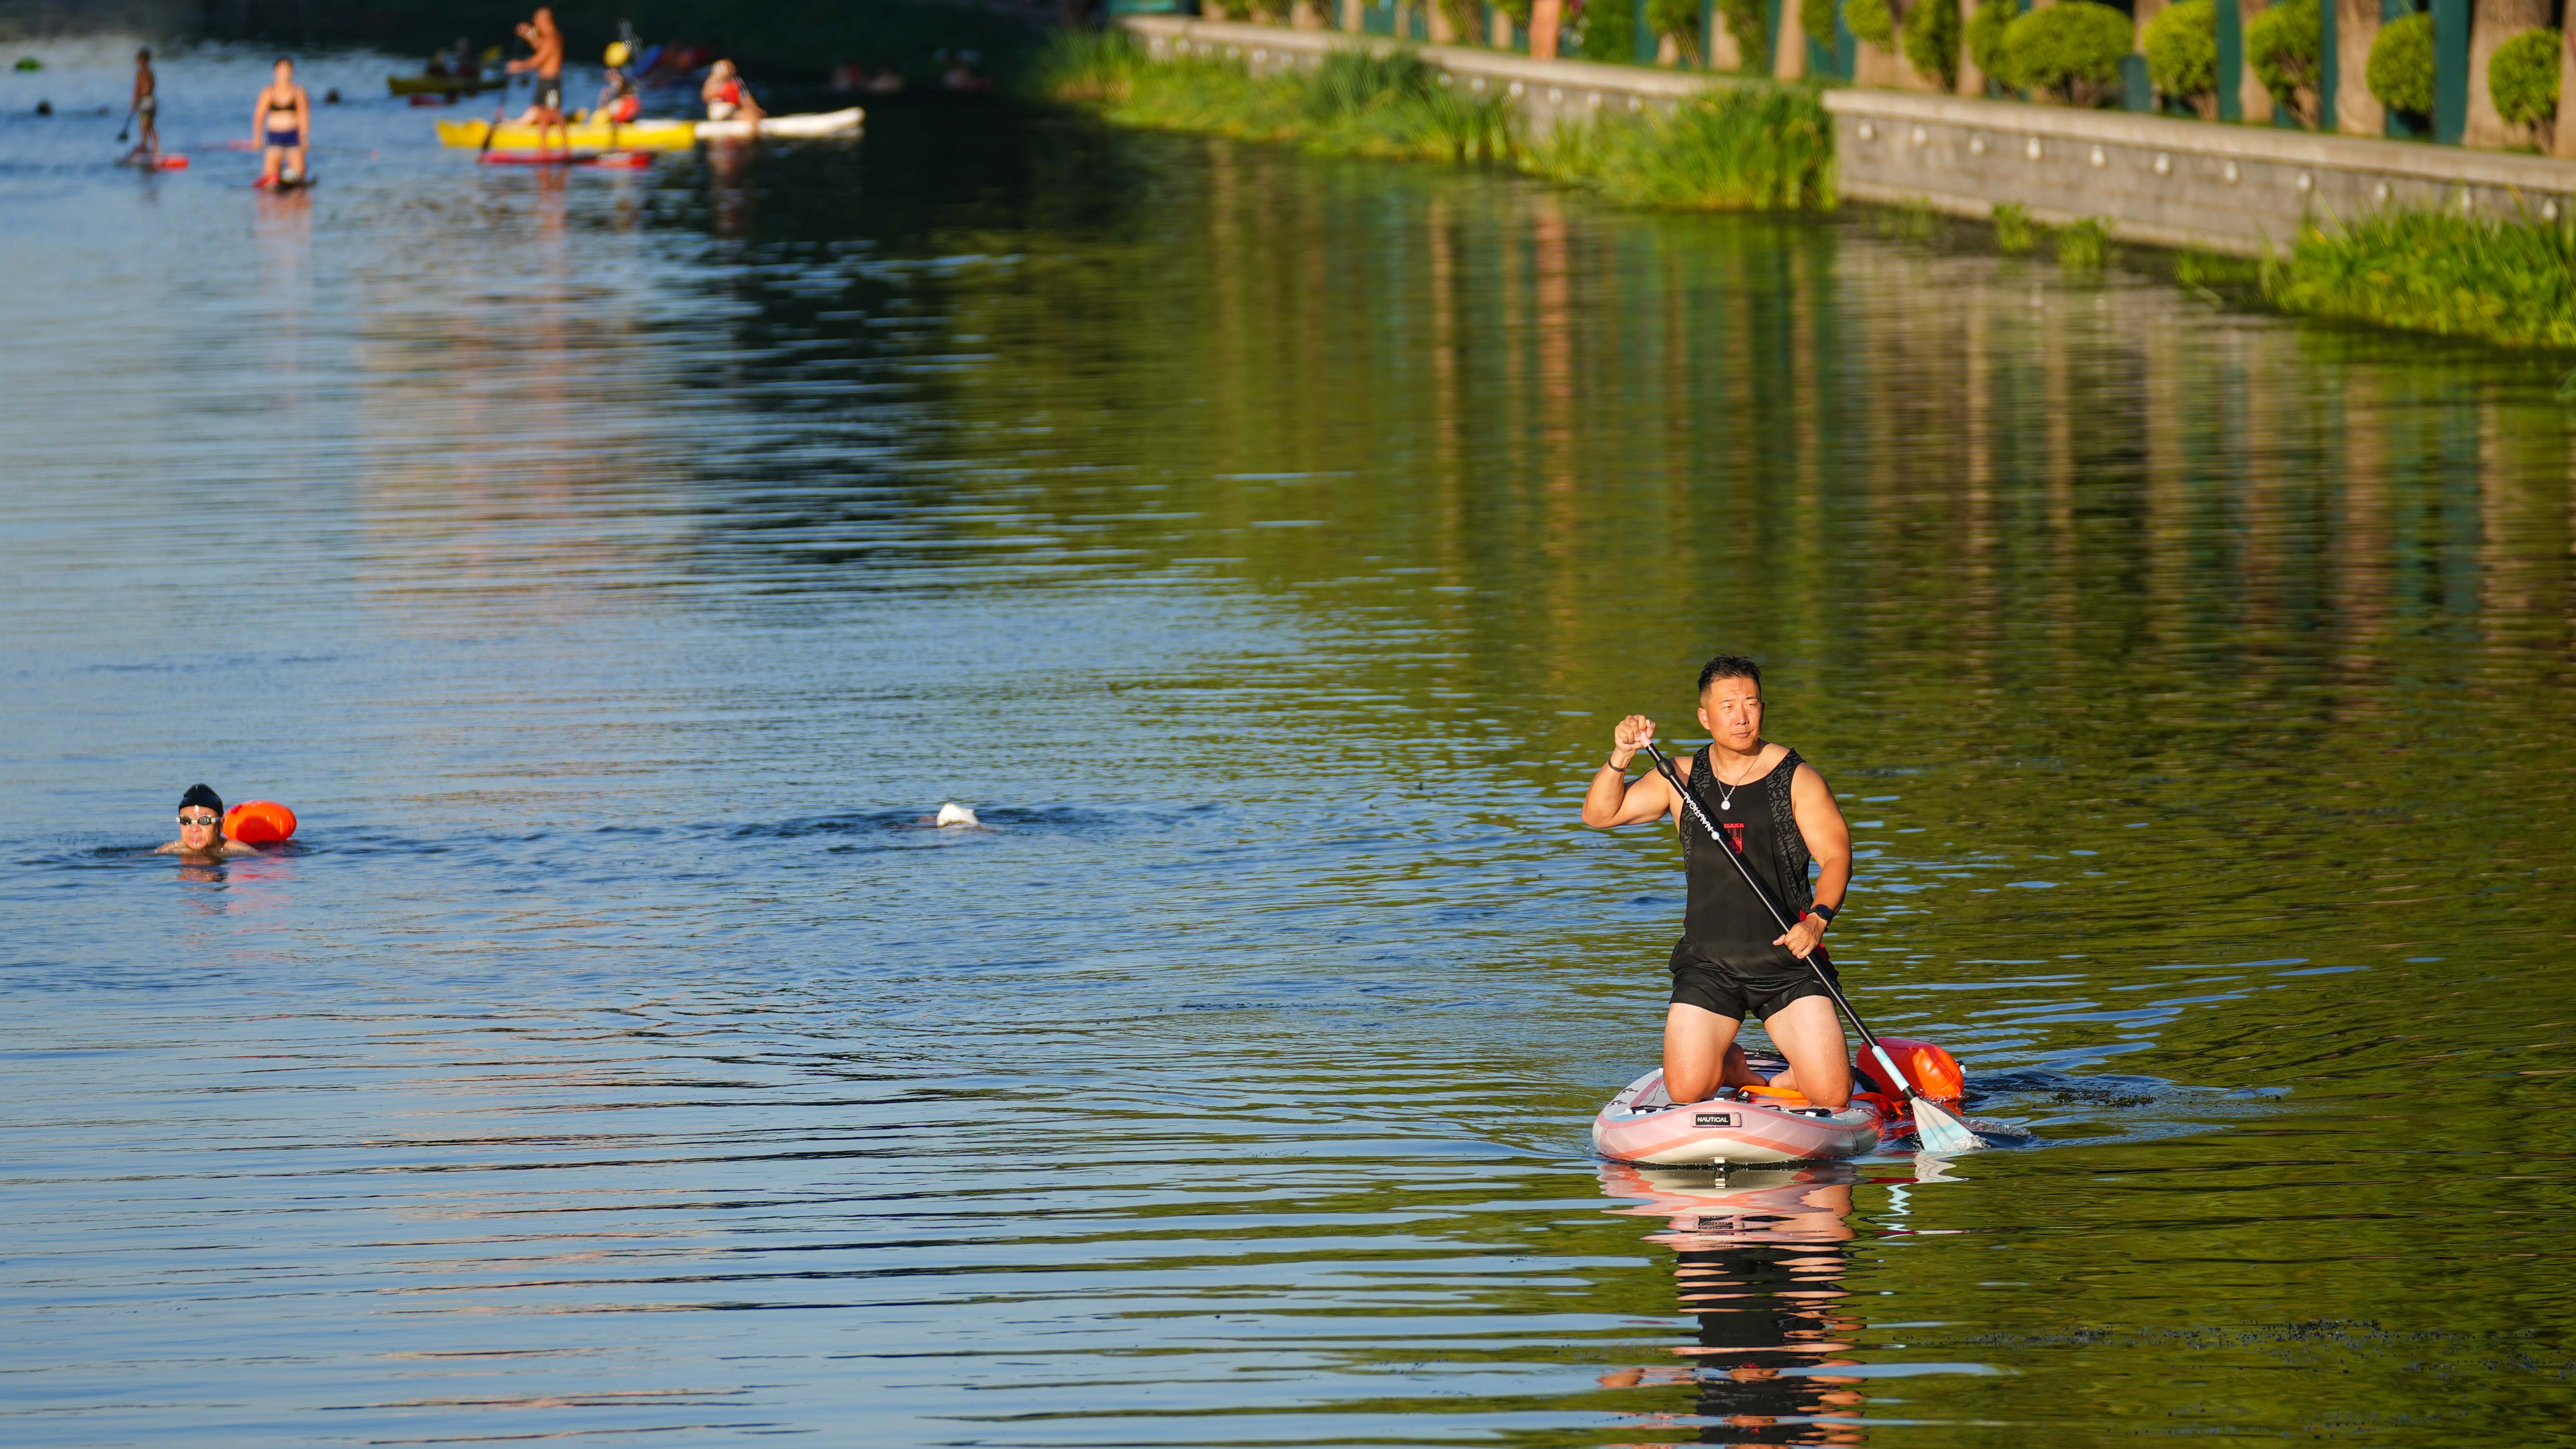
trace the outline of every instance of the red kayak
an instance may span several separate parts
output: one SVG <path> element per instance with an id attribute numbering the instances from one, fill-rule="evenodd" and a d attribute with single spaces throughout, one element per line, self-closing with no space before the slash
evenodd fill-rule
<path id="1" fill-rule="evenodd" d="M 523 148 L 494 148 L 481 153 L 479 159 L 484 164 L 584 166 L 599 169 L 643 169 L 652 165 L 651 153 L 638 151 L 593 151 Z"/>

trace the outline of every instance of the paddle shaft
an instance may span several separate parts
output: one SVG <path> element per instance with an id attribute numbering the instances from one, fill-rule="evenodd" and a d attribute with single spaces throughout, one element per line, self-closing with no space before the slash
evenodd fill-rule
<path id="1" fill-rule="evenodd" d="M 1654 761 L 1656 770 L 1665 778 L 1689 811 L 1711 835 L 1713 843 L 1735 866 L 1739 874 L 1785 935 L 1793 925 L 1715 824 L 1710 820 L 1670 759 L 1649 740 L 1642 744 Z M 1878 1041 L 1831 976 L 1811 955 L 1802 958 L 1904 1095 L 1918 1102 L 1925 1100 Z"/>

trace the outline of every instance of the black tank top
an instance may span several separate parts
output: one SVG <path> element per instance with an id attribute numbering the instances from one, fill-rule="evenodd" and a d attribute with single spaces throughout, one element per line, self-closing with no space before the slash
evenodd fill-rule
<path id="1" fill-rule="evenodd" d="M 1671 954 L 1672 967 L 1716 967 L 1740 974 L 1771 976 L 1803 972 L 1805 966 L 1784 947 L 1772 943 L 1783 932 L 1702 826 L 1698 817 L 1685 808 L 1681 824 L 1688 892 L 1684 933 Z M 1793 748 L 1767 775 L 1729 788 L 1718 783 L 1707 747 L 1695 753 L 1687 787 L 1709 819 L 1725 831 L 1747 866 L 1793 923 L 1813 903 L 1809 853 L 1795 819 L 1790 786 L 1802 759 Z"/>

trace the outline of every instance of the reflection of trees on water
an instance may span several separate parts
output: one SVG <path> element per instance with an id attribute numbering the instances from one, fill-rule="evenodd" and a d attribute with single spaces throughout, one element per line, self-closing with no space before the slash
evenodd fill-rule
<path id="1" fill-rule="evenodd" d="M 1831 1371 L 1850 1362 L 1846 1340 L 1856 1323 L 1841 1313 L 1855 1173 L 1846 1163 L 1730 1173 L 1607 1166 L 1604 1186 L 1615 1195 L 1643 1200 L 1618 1212 L 1669 1219 L 1650 1239 L 1674 1250 L 1678 1301 L 1700 1324 L 1695 1342 L 1674 1348 L 1678 1363 L 1622 1368 L 1601 1377 L 1602 1387 L 1614 1389 L 1686 1384 L 1697 1390 L 1689 1420 L 1698 1443 L 1840 1445 L 1860 1443 L 1861 1378 Z"/>

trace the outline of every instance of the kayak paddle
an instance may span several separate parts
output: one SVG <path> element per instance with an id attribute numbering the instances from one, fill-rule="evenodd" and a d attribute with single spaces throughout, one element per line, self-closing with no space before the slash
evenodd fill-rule
<path id="1" fill-rule="evenodd" d="M 1805 961 L 1904 1096 L 1911 1101 L 1919 1143 L 1925 1151 L 1949 1155 L 1982 1149 L 1985 1145 L 1967 1126 L 1922 1095 L 1881 1045 L 1832 978 L 1810 954 Z M 1642 743 L 1654 761 L 1656 770 L 1663 776 L 1764 906 L 1785 935 L 1793 925 L 1702 808 L 1669 758 L 1649 740 Z"/>

